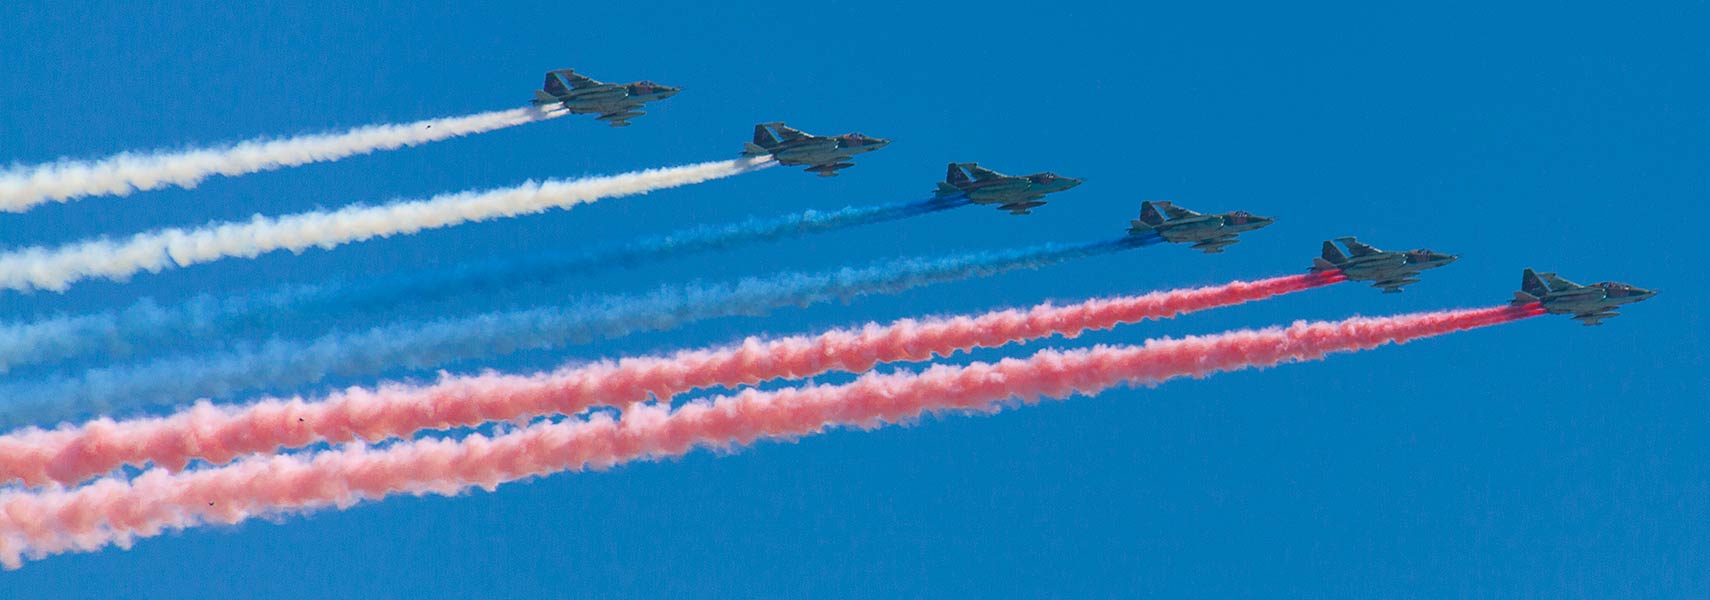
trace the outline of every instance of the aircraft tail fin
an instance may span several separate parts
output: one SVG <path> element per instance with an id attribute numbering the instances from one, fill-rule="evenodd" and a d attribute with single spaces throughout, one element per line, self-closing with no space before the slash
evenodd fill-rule
<path id="1" fill-rule="evenodd" d="M 1323 242 L 1321 254 L 1322 260 L 1334 265 L 1341 265 L 1349 260 L 1336 245 L 1331 241 L 1327 240 Z"/>
<path id="2" fill-rule="evenodd" d="M 1522 279 L 1521 290 L 1525 293 L 1535 298 L 1540 298 L 1547 294 L 1549 289 L 1538 275 L 1533 269 L 1528 268 L 1524 270 Z"/>
<path id="3" fill-rule="evenodd" d="M 1141 213 L 1138 222 L 1149 226 L 1153 228 L 1163 224 L 1165 220 L 1152 201 L 1144 201 L 1141 206 Z"/>
<path id="4" fill-rule="evenodd" d="M 545 80 L 541 91 L 536 93 L 538 99 L 540 92 L 552 97 L 562 96 L 571 92 L 571 87 L 566 84 L 564 78 L 575 74 L 571 69 L 560 69 L 547 72 L 545 76 Z"/>
<path id="5" fill-rule="evenodd" d="M 973 182 L 964 169 L 964 163 L 950 163 L 947 168 L 946 183 L 959 187 Z M 975 163 L 966 163 L 970 165 Z"/>
<path id="6" fill-rule="evenodd" d="M 767 129 L 767 124 L 757 124 L 754 129 L 753 142 L 749 145 L 759 147 L 763 149 L 770 148 L 779 144 L 779 141 L 773 133 Z"/>

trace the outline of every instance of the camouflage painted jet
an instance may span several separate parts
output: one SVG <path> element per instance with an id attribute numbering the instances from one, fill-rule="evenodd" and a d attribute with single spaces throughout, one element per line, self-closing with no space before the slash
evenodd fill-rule
<path id="1" fill-rule="evenodd" d="M 628 126 L 630 119 L 645 114 L 639 109 L 644 103 L 668 98 L 680 92 L 679 88 L 643 81 L 627 84 L 613 84 L 600 82 L 578 74 L 571 69 L 561 69 L 547 72 L 543 89 L 535 92 L 534 105 L 560 104 L 572 114 L 599 114 L 598 120 L 607 121 L 613 127 Z"/>
<path id="2" fill-rule="evenodd" d="M 1331 241 L 1324 241 L 1322 249 L 1322 257 L 1314 260 L 1312 272 L 1341 271 L 1349 280 L 1373 282 L 1372 287 L 1381 288 L 1384 293 L 1399 293 L 1405 285 L 1419 282 L 1415 277 L 1422 271 L 1446 265 L 1458 259 L 1456 255 L 1439 253 L 1426 249 L 1406 251 L 1384 251 L 1362 243 L 1353 237 L 1343 237 L 1336 240 L 1348 248 L 1347 256 Z"/>
<path id="3" fill-rule="evenodd" d="M 1514 305 L 1539 303 L 1551 314 L 1572 314 L 1574 319 L 1587 326 L 1601 325 L 1603 319 L 1618 316 L 1615 309 L 1622 305 L 1643 301 L 1655 295 L 1656 291 L 1643 289 L 1619 282 L 1601 282 L 1588 285 L 1581 285 L 1559 277 L 1554 273 L 1535 273 L 1531 268 L 1523 272 L 1522 290 L 1515 293 Z"/>
<path id="4" fill-rule="evenodd" d="M 755 126 L 753 143 L 745 144 L 744 156 L 761 156 L 770 155 L 780 164 L 788 166 L 809 165 L 806 171 L 816 173 L 822 177 L 836 176 L 838 170 L 852 166 L 851 160 L 854 155 L 879 149 L 889 144 L 890 140 L 870 137 L 859 133 L 851 133 L 835 136 L 816 136 L 788 127 L 782 122 L 760 123 Z"/>
<path id="5" fill-rule="evenodd" d="M 1207 215 L 1178 207 L 1167 201 L 1142 202 L 1141 218 L 1131 221 L 1130 235 L 1155 234 L 1170 242 L 1179 243 L 1191 243 L 1192 247 L 1208 254 L 1221 252 L 1227 247 L 1238 242 L 1238 234 L 1267 226 L 1274 222 L 1274 218 L 1258 216 L 1244 211 L 1235 211 L 1221 214 Z"/>
<path id="6" fill-rule="evenodd" d="M 1004 210 L 1016 215 L 1029 214 L 1031 208 L 1046 204 L 1044 196 L 1078 186 L 1084 180 L 1060 176 L 1050 172 L 1021 176 L 1004 175 L 971 163 L 949 163 L 946 181 L 939 183 L 936 195 L 941 198 L 960 195 L 977 204 L 997 205 L 998 210 Z"/>

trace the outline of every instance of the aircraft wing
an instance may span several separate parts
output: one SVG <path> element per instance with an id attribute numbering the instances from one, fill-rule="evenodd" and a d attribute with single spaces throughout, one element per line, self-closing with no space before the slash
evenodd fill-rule
<path id="1" fill-rule="evenodd" d="M 570 89 L 575 90 L 604 86 L 606 84 L 588 77 L 578 74 L 571 70 L 556 71 L 569 83 Z"/>
<path id="2" fill-rule="evenodd" d="M 1172 220 L 1200 216 L 1201 214 L 1194 211 L 1176 206 L 1172 203 L 1166 202 L 1159 202 L 1155 204 L 1161 208 L 1167 217 Z"/>
<path id="3" fill-rule="evenodd" d="M 636 109 L 639 105 L 639 103 L 621 105 L 607 112 L 602 113 L 596 120 L 607 121 L 612 127 L 619 127 L 629 125 L 628 120 L 645 114 L 644 112 Z"/>
<path id="4" fill-rule="evenodd" d="M 1003 210 L 1015 215 L 1021 215 L 1030 214 L 1030 209 L 1039 206 L 1046 204 L 1046 202 L 1034 200 L 1036 201 L 1026 201 L 1006 203 L 997 207 L 999 210 Z"/>
<path id="5" fill-rule="evenodd" d="M 1580 313 L 1573 316 L 1572 319 L 1579 321 L 1586 326 L 1592 326 L 1601 325 L 1604 319 L 1611 318 L 1620 314 L 1612 311 L 1600 311 L 1591 313 Z"/>
<path id="6" fill-rule="evenodd" d="M 1198 242 L 1192 245 L 1193 248 L 1200 250 L 1208 254 L 1219 253 L 1223 252 L 1225 248 L 1239 242 L 1238 236 L 1231 234 L 1227 234 Z"/>
<path id="7" fill-rule="evenodd" d="M 1558 276 L 1554 273 L 1545 272 L 1537 274 L 1548 286 L 1552 291 L 1569 290 L 1586 287 Z"/>
<path id="8" fill-rule="evenodd" d="M 1400 292 L 1404 286 L 1419 282 L 1418 279 L 1407 277 L 1399 277 L 1372 282 L 1372 287 L 1382 289 L 1386 293 L 1393 293 Z"/>
<path id="9" fill-rule="evenodd" d="M 967 171 L 975 181 L 985 181 L 997 179 L 1005 179 L 1007 176 L 985 168 L 974 165 L 964 165 Z"/>
<path id="10" fill-rule="evenodd" d="M 1357 239 L 1350 237 L 1338 239 L 1346 245 L 1351 255 L 1356 257 L 1373 255 L 1383 253 L 1374 247 L 1357 241 Z"/>
<path id="11" fill-rule="evenodd" d="M 852 163 L 835 160 L 830 162 L 817 163 L 805 169 L 805 171 L 815 173 L 822 177 L 832 177 L 837 175 L 840 170 L 855 165 Z"/>
<path id="12" fill-rule="evenodd" d="M 770 125 L 775 132 L 776 136 L 783 142 L 789 142 L 797 140 L 806 139 L 817 137 L 789 127 L 781 123 L 775 123 Z"/>

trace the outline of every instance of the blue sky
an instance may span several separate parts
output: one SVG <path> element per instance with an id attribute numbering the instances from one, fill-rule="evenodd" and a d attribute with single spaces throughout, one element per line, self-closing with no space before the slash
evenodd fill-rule
<path id="1" fill-rule="evenodd" d="M 1219 257 L 1163 246 L 990 278 L 465 365 L 511 370 L 917 315 L 967 311 L 1301 272 L 1325 238 L 1352 234 L 1385 248 L 1428 246 L 1463 256 L 1400 296 L 1348 286 L 1085 337 L 1074 346 L 1286 322 L 1505 302 L 1527 265 L 1586 282 L 1616 278 L 1664 292 L 1599 329 L 1548 318 L 1302 365 L 1106 394 L 986 417 L 953 417 L 873 432 L 837 432 L 793 443 L 539 480 L 457 498 L 393 499 L 342 512 L 164 536 L 127 550 L 55 557 L 0 576 L 8 597 L 413 596 L 1071 596 L 1702 597 L 1710 593 L 1710 443 L 1702 276 L 1689 263 L 1710 181 L 1710 58 L 1701 41 L 1710 6 L 1690 1 L 1626 9 L 1591 3 L 1323 3 L 1308 7 L 1231 3 L 1118 7 L 1074 0 L 1050 3 L 672 3 L 641 6 L 503 3 L 461 10 L 408 2 L 356 9 L 340 3 L 185 3 L 143 11 L 131 3 L 10 3 L 0 9 L 0 160 L 24 163 L 461 114 L 523 104 L 547 68 L 571 67 L 605 80 L 652 79 L 686 89 L 625 129 L 569 118 L 434 145 L 122 198 L 96 198 L 0 217 L 0 246 L 49 244 L 156 228 L 735 156 L 756 121 L 782 120 L 814 132 L 858 131 L 895 140 L 834 180 L 781 169 L 550 214 L 321 251 L 230 261 L 48 294 L 0 296 L 0 316 L 13 320 L 337 276 L 358 277 L 605 243 L 707 222 L 923 198 L 953 159 L 1013 172 L 1052 170 L 1089 181 L 1027 218 L 967 207 L 896 223 L 650 265 L 589 280 L 589 293 L 641 291 L 672 284 L 1116 235 L 1147 198 L 1212 210 L 1247 209 L 1281 219 Z"/>

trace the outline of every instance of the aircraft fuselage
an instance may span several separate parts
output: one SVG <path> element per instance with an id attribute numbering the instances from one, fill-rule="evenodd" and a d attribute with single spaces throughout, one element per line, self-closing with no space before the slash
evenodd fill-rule
<path id="1" fill-rule="evenodd" d="M 1336 267 L 1349 279 L 1360 280 L 1370 280 L 1389 279 L 1418 272 L 1413 269 L 1408 269 L 1405 255 L 1399 252 L 1384 252 L 1384 253 L 1351 258 Z"/>
<path id="2" fill-rule="evenodd" d="M 1196 242 L 1208 240 L 1233 232 L 1226 229 L 1222 217 L 1213 215 L 1189 217 L 1169 221 L 1155 228 L 1161 237 L 1170 242 Z"/>
<path id="3" fill-rule="evenodd" d="M 1589 286 L 1570 290 L 1550 291 L 1539 300 L 1547 311 L 1556 314 L 1574 314 L 1606 311 L 1613 308 L 1645 299 L 1649 295 L 1636 295 L 1613 297 L 1603 288 L 1595 286 Z"/>

